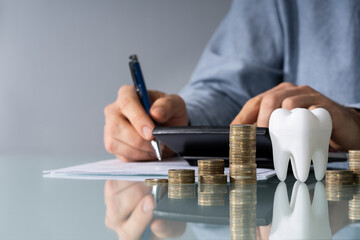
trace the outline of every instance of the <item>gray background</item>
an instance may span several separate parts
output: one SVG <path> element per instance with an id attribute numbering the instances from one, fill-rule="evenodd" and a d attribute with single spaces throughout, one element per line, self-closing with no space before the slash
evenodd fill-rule
<path id="1" fill-rule="evenodd" d="M 149 89 L 157 89 L 171 93 L 177 93 L 188 80 L 196 64 L 205 45 L 229 8 L 230 0 L 0 0 L 0 154 L 5 155 L 21 154 L 25 155 L 88 156 L 110 157 L 103 148 L 103 128 L 104 122 L 103 107 L 115 99 L 118 88 L 122 85 L 131 83 L 127 62 L 130 54 L 137 53 L 141 61 L 143 70 Z"/>

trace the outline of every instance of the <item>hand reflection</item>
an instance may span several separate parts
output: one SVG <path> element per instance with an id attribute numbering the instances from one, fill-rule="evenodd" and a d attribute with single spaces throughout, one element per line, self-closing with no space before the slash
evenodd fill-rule
<path id="1" fill-rule="evenodd" d="M 155 238 L 164 238 L 181 236 L 185 230 L 185 223 L 177 223 L 156 219 L 151 222 L 153 215 L 152 212 L 155 206 L 155 202 L 153 197 L 151 194 L 151 187 L 145 186 L 143 182 L 129 182 L 108 180 L 105 184 L 104 191 L 106 210 L 105 224 L 109 228 L 115 231 L 120 239 L 140 239 L 140 238 L 150 222 L 151 223 L 150 228 Z"/>

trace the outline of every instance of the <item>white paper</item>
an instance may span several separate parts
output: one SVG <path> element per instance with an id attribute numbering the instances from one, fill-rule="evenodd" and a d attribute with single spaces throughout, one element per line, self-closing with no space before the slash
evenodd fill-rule
<path id="1" fill-rule="evenodd" d="M 43 171 L 44 177 L 53 178 L 89 179 L 111 179 L 135 181 L 143 181 L 148 178 L 167 178 L 169 169 L 194 169 L 197 177 L 197 166 L 190 166 L 185 160 L 178 158 L 172 158 L 162 161 L 131 162 L 122 162 L 116 159 L 106 160 L 59 169 Z M 257 181 L 265 180 L 275 175 L 275 171 L 271 169 L 257 168 Z M 229 175 L 229 168 L 225 168 L 224 174 Z"/>

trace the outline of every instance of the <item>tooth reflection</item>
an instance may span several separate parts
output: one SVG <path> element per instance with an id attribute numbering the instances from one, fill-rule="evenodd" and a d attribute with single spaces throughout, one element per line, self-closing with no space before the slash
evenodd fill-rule
<path id="1" fill-rule="evenodd" d="M 277 187 L 274 198 L 273 217 L 272 226 L 270 232 L 270 239 L 331 239 L 332 236 L 330 227 L 328 211 L 328 204 L 326 198 L 324 185 L 320 182 L 316 183 L 314 195 L 312 204 L 311 205 L 309 192 L 306 184 L 298 181 L 294 184 L 290 204 L 289 203 L 286 185 L 284 182 L 280 182 Z"/>

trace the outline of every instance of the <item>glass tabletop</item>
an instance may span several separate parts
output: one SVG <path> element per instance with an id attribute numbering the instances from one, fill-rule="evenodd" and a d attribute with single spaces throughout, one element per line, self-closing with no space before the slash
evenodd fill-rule
<path id="1" fill-rule="evenodd" d="M 172 184 L 152 184 L 140 182 L 109 180 L 108 181 L 96 180 L 49 179 L 41 177 L 43 170 L 69 166 L 98 160 L 98 158 L 51 157 L 3 156 L 0 160 L 0 185 L 2 190 L 0 210 L 0 220 L 1 224 L 0 239 L 178 239 L 360 239 L 360 185 L 326 185 L 324 181 L 317 182 L 312 173 L 306 183 L 297 182 L 290 174 L 285 182 L 281 182 L 275 177 L 268 180 L 246 185 L 233 184 L 215 185 L 191 184 L 176 185 Z"/>
<path id="2" fill-rule="evenodd" d="M 285 182 L 279 182 L 276 177 L 269 180 L 247 185 L 232 184 L 222 185 L 188 184 L 150 184 L 139 182 L 109 181 L 105 184 L 105 201 L 107 205 L 107 226 L 117 232 L 120 239 L 127 239 L 131 237 L 146 239 L 161 238 L 202 239 L 359 239 L 360 233 L 360 185 L 332 185 L 327 186 L 322 182 L 317 182 L 312 174 L 306 183 L 297 182 L 291 175 Z M 152 214 L 145 211 L 148 207 L 152 209 Z"/>

